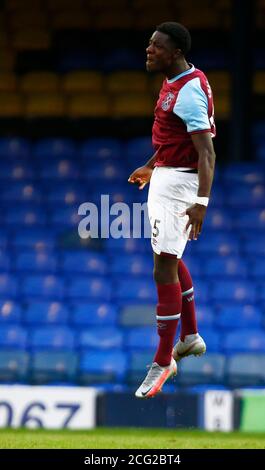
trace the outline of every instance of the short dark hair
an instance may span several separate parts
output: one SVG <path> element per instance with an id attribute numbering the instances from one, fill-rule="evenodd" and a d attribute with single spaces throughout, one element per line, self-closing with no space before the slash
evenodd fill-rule
<path id="1" fill-rule="evenodd" d="M 168 35 L 172 41 L 173 41 L 177 48 L 181 49 L 182 52 L 184 56 L 187 54 L 191 47 L 191 37 L 189 32 L 186 27 L 185 28 L 182 24 L 175 22 L 164 22 L 162 23 L 156 27 L 156 30 L 163 33 Z"/>

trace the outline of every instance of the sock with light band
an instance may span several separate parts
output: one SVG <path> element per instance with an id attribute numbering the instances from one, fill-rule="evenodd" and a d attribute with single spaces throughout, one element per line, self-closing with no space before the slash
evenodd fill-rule
<path id="1" fill-rule="evenodd" d="M 172 284 L 157 284 L 158 299 L 157 310 L 157 331 L 160 338 L 159 343 L 154 360 L 156 362 L 161 366 L 168 366 L 171 361 L 172 353 L 178 321 L 181 315 L 182 298 L 180 282 Z"/>
<path id="2" fill-rule="evenodd" d="M 182 293 L 182 299 L 181 322 L 181 326 L 180 337 L 181 341 L 184 341 L 186 335 L 194 334 L 198 332 L 197 325 L 196 313 L 195 308 L 194 295 L 192 279 L 189 271 L 184 262 L 181 259 L 178 264 L 178 274 L 180 282 Z"/>

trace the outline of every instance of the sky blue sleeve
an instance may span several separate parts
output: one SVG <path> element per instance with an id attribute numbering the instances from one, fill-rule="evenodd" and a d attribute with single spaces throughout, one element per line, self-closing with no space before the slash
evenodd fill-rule
<path id="1" fill-rule="evenodd" d="M 202 90 L 199 77 L 196 77 L 185 84 L 181 89 L 179 93 L 175 104 L 173 110 L 173 112 L 183 120 L 187 127 L 187 131 L 191 132 L 210 129 L 211 127 L 209 120 L 208 113 L 208 102 L 207 97 L 204 91 Z"/>

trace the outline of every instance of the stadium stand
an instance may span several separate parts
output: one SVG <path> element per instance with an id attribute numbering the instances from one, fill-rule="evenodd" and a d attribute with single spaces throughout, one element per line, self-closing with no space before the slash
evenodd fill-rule
<path id="1" fill-rule="evenodd" d="M 89 172 L 84 171 L 90 161 L 110 162 L 120 167 L 123 175 L 128 174 L 130 158 L 138 148 L 149 148 L 149 140 L 144 138 L 125 142 L 103 138 L 79 143 L 65 139 L 47 139 L 34 142 L 13 138 L 2 138 L 0 142 L 0 156 L 4 163 L 3 171 L 6 178 L 12 180 L 11 187 L 4 183 L 0 193 L 0 199 L 3 210 L 1 244 L 5 248 L 0 257 L 1 274 L 0 279 L 0 326 L 1 380 L 32 381 L 32 383 L 71 382 L 87 383 L 125 380 L 130 384 L 135 383 L 146 367 L 146 356 L 150 357 L 156 341 L 154 322 L 155 291 L 152 279 L 152 258 L 148 240 L 125 238 L 105 240 L 100 250 L 71 245 L 66 248 L 61 234 L 71 234 L 77 231 L 79 219 L 72 220 L 73 214 L 77 214 L 79 204 L 96 194 Z M 264 189 L 264 173 L 259 165 L 254 163 L 231 170 L 231 165 L 218 170 L 224 175 L 223 181 L 217 180 L 217 186 L 221 192 L 234 180 L 240 181 L 240 195 L 246 191 L 251 212 L 247 211 L 247 218 L 239 199 L 211 202 L 205 235 L 195 246 L 196 262 L 188 251 L 186 257 L 193 274 L 200 330 L 207 343 L 208 353 L 205 360 L 187 359 L 181 365 L 179 373 L 179 386 L 185 386 L 200 383 L 227 383 L 235 387 L 245 376 L 233 379 L 233 357 L 237 368 L 238 354 L 248 354 L 251 358 L 265 350 L 265 332 L 263 288 L 264 262 L 259 256 L 264 253 L 264 235 L 263 210 L 260 198 L 251 200 L 252 189 L 258 184 L 258 196 Z M 105 193 L 112 192 L 112 180 L 102 172 L 101 179 Z M 133 201 L 132 188 L 121 183 L 124 199 Z M 21 351 L 24 365 L 19 373 L 16 365 L 17 351 Z M 246 383 L 262 383 L 255 372 L 246 378 Z M 257 237 L 244 231 L 249 225 L 248 216 L 254 225 Z M 20 161 L 20 178 L 12 178 L 16 164 Z M 116 371 L 114 362 L 116 355 L 121 364 L 121 372 Z M 41 352 L 51 358 L 47 369 Z M 117 193 L 120 179 L 114 179 Z M 9 365 L 14 356 L 14 366 Z M 237 216 L 233 217 L 234 205 Z"/>
<path id="2" fill-rule="evenodd" d="M 1 3 L 2 29 L 0 35 L 0 123 L 19 125 L 10 132 L 1 131 L 0 144 L 1 181 L 0 192 L 0 382 L 101 384 L 106 382 L 135 384 L 146 373 L 146 365 L 151 362 L 156 338 L 154 327 L 155 289 L 152 279 L 152 255 L 148 239 L 131 238 L 83 240 L 78 237 L 78 206 L 85 201 L 100 202 L 100 194 L 110 194 L 110 202 L 144 202 L 146 195 L 127 185 L 127 175 L 153 151 L 149 134 L 154 104 L 161 84 L 162 76 L 148 76 L 144 71 L 144 48 L 153 27 L 165 19 L 176 17 L 200 35 L 202 28 L 211 33 L 218 29 L 226 43 L 230 25 L 230 0 L 218 0 L 214 9 L 209 10 L 210 1 L 202 0 L 196 13 L 190 14 L 198 2 L 187 0 L 183 2 L 144 0 L 88 0 L 7 0 Z M 203 236 L 185 256 L 193 276 L 200 330 L 207 343 L 208 353 L 204 358 L 190 358 L 181 362 L 177 383 L 181 386 L 200 384 L 226 384 L 231 387 L 264 384 L 265 318 L 264 274 L 265 234 L 265 121 L 258 121 L 253 127 L 253 160 L 248 162 L 232 162 L 218 166 Z M 225 47 L 209 46 L 208 42 L 192 52 L 191 61 L 206 70 L 214 92 L 217 122 L 229 124 L 231 84 L 230 66 Z M 253 82 L 253 94 L 262 104 L 265 94 L 264 50 L 256 50 L 256 71 Z M 264 28 L 264 2 L 258 2 L 257 27 Z M 74 133 L 60 132 L 60 126 L 53 126 L 64 119 Z M 81 138 L 75 137 L 83 121 L 85 130 Z M 133 131 L 133 120 L 138 122 L 139 135 Z M 126 221 L 127 235 L 133 222 Z M 50 118 L 52 133 L 45 128 Z M 14 129 L 30 129 L 18 134 Z M 104 229 L 104 221 L 98 223 Z"/>

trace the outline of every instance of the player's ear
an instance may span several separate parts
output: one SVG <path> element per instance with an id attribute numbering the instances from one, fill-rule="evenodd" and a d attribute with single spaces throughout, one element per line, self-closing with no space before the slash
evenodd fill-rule
<path id="1" fill-rule="evenodd" d="M 176 59 L 180 58 L 183 54 L 181 49 L 177 48 L 174 50 L 174 55 L 175 59 Z"/>

